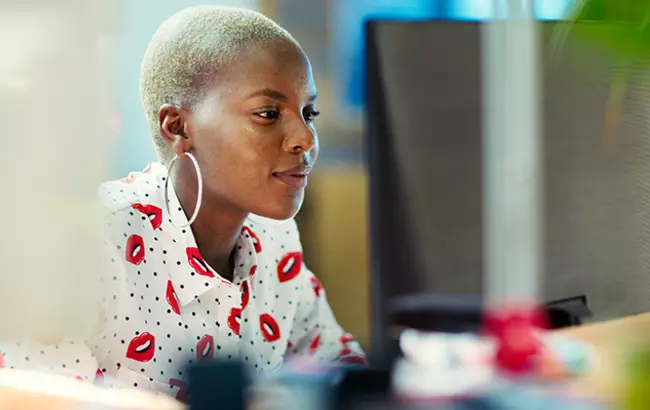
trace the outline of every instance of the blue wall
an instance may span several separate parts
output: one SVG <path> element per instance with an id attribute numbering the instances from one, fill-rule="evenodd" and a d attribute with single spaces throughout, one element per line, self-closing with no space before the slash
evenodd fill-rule
<path id="1" fill-rule="evenodd" d="M 483 20 L 493 18 L 500 3 L 504 3 L 508 0 L 358 0 L 354 1 L 344 0 L 336 0 L 332 42 L 335 57 L 333 70 L 340 104 L 346 108 L 357 109 L 364 105 L 363 84 L 364 63 L 363 58 L 363 24 L 365 20 L 376 18 L 399 19 L 432 19 L 436 18 L 454 20 Z M 574 0 L 536 0 L 534 8 L 535 15 L 541 20 L 553 20 L 565 17 Z"/>

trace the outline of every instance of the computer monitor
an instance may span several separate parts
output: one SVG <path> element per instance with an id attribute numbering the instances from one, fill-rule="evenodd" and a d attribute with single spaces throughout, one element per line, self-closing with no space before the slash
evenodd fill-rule
<path id="1" fill-rule="evenodd" d="M 481 23 L 436 21 L 419 22 L 373 21 L 366 24 L 367 124 L 367 153 L 370 187 L 371 265 L 373 349 L 380 349 L 387 333 L 387 308 L 394 297 L 409 294 L 481 295 L 483 269 L 482 116 Z M 596 321 L 650 310 L 650 82 L 648 61 L 636 62 L 630 69 L 629 84 L 614 141 L 604 141 L 605 116 L 614 75 L 624 68 L 614 55 L 597 44 L 569 35 L 559 51 L 555 45 L 557 22 L 541 23 L 542 105 L 544 185 L 543 224 L 545 232 L 543 259 L 543 300 L 550 301 L 585 296 Z M 594 34 L 603 27 L 595 23 L 581 27 L 581 34 Z"/>

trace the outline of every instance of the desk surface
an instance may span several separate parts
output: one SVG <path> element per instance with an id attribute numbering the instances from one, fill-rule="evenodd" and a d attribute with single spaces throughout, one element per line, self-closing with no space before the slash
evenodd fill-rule
<path id="1" fill-rule="evenodd" d="M 622 393 L 622 384 L 624 380 L 624 362 L 626 355 L 635 347 L 641 345 L 650 345 L 650 314 L 642 314 L 634 316 L 576 327 L 563 330 L 560 332 L 585 342 L 592 346 L 597 352 L 593 366 L 588 374 L 576 382 L 576 390 L 608 400 L 617 400 Z"/>

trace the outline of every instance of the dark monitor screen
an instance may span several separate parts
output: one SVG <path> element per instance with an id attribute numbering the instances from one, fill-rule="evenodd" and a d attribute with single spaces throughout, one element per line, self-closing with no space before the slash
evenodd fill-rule
<path id="1" fill-rule="evenodd" d="M 425 22 L 375 21 L 366 24 L 367 98 L 367 151 L 370 181 L 372 314 L 373 318 L 373 348 L 386 336 L 388 303 L 397 296 L 418 293 L 432 293 L 448 295 L 481 295 L 483 271 L 482 110 L 481 23 L 473 22 L 429 21 Z M 614 75 L 621 72 L 622 62 L 597 44 L 570 36 L 559 50 L 553 44 L 558 23 L 540 23 L 544 184 L 543 225 L 545 231 L 543 267 L 543 297 L 545 302 L 585 295 L 596 321 L 650 310 L 650 86 L 648 61 L 638 62 L 630 66 L 629 85 L 620 113 L 620 119 L 612 141 L 604 141 L 605 118 Z M 598 23 L 581 29 L 582 34 L 600 30 Z"/>

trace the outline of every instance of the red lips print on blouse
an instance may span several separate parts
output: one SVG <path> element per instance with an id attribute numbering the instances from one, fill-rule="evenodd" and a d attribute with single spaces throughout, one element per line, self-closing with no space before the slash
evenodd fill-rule
<path id="1" fill-rule="evenodd" d="M 187 247 L 186 252 L 187 258 L 190 265 L 195 271 L 199 275 L 213 278 L 216 276 L 211 271 L 207 264 L 201 256 L 199 252 L 198 248 L 192 247 Z"/>
<path id="2" fill-rule="evenodd" d="M 243 227 L 242 229 L 242 233 L 246 235 L 249 235 L 252 240 L 256 253 L 260 253 L 262 251 L 262 247 L 258 237 L 251 229 L 247 227 Z"/>
<path id="3" fill-rule="evenodd" d="M 101 369 L 97 369 L 95 376 L 94 384 L 98 386 L 104 386 L 104 374 Z"/>
<path id="4" fill-rule="evenodd" d="M 315 354 L 318 349 L 320 345 L 321 337 L 321 335 L 317 335 L 312 342 L 310 346 L 310 354 Z"/>
<path id="5" fill-rule="evenodd" d="M 241 283 L 240 287 L 242 304 L 241 305 L 241 309 L 244 310 L 248 304 L 250 300 L 250 289 L 249 284 L 247 280 L 245 280 Z"/>
<path id="6" fill-rule="evenodd" d="M 278 264 L 277 268 L 277 272 L 278 278 L 281 283 L 286 282 L 293 279 L 300 273 L 302 265 L 302 253 L 298 252 L 290 252 L 283 257 Z"/>
<path id="7" fill-rule="evenodd" d="M 173 378 L 169 380 L 169 382 L 170 386 L 174 387 L 178 387 L 179 389 L 176 395 L 175 394 L 175 399 L 182 403 L 187 403 L 187 394 L 188 388 L 187 383 L 182 380 Z"/>
<path id="8" fill-rule="evenodd" d="M 144 259 L 145 255 L 145 251 L 143 238 L 138 235 L 131 235 L 127 241 L 126 248 L 125 252 L 126 252 L 125 258 L 127 262 L 137 265 L 141 264 Z"/>
<path id="9" fill-rule="evenodd" d="M 155 340 L 154 336 L 146 332 L 142 334 L 133 338 L 129 344 L 126 355 L 127 358 L 140 362 L 147 362 L 151 360 L 154 356 L 155 352 Z"/>
<path id="10" fill-rule="evenodd" d="M 150 162 L 145 168 L 142 172 L 131 172 L 127 177 L 120 179 L 119 180 L 119 181 L 127 184 L 131 184 L 136 181 L 137 177 L 143 174 L 147 174 L 151 172 L 152 168 L 152 164 Z"/>
<path id="11" fill-rule="evenodd" d="M 121 182 L 126 184 L 130 184 L 134 182 L 138 174 L 132 172 L 126 177 L 119 180 Z"/>
<path id="12" fill-rule="evenodd" d="M 322 285 L 320 281 L 314 276 L 312 276 L 310 280 L 311 282 L 312 287 L 317 297 L 319 297 L 322 290 Z"/>
<path id="13" fill-rule="evenodd" d="M 239 335 L 240 331 L 240 325 L 241 315 L 242 309 L 240 308 L 233 307 L 230 312 L 228 320 L 228 325 L 231 330 L 237 335 Z"/>
<path id="14" fill-rule="evenodd" d="M 274 342 L 280 339 L 280 329 L 275 319 L 271 315 L 267 314 L 262 314 L 260 317 L 260 327 L 262 334 L 264 338 L 267 342 Z"/>
<path id="15" fill-rule="evenodd" d="M 173 287 L 171 280 L 168 280 L 167 284 L 166 293 L 166 299 L 172 311 L 177 314 L 180 315 L 180 308 L 178 299 Z"/>
<path id="16" fill-rule="evenodd" d="M 340 362 L 346 364 L 350 364 L 365 365 L 366 362 L 364 358 L 360 356 L 356 355 L 349 355 L 351 356 L 347 356 L 340 359 Z"/>
<path id="17" fill-rule="evenodd" d="M 132 208 L 140 212 L 146 216 L 149 220 L 154 230 L 158 229 L 161 225 L 163 220 L 163 216 L 162 209 L 153 205 L 145 205 L 138 203 L 132 205 Z"/>
<path id="18" fill-rule="evenodd" d="M 213 336 L 205 334 L 197 343 L 196 348 L 197 361 L 201 361 L 210 360 L 214 358 L 214 340 Z"/>
<path id="19" fill-rule="evenodd" d="M 345 333 L 340 337 L 340 341 L 344 348 L 340 351 L 339 356 L 345 356 L 349 355 L 353 353 L 351 349 L 348 347 L 348 343 L 354 340 L 352 336 L 353 335 L 347 334 L 349 333 Z"/>

